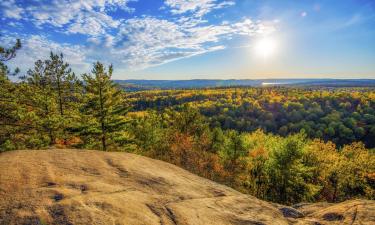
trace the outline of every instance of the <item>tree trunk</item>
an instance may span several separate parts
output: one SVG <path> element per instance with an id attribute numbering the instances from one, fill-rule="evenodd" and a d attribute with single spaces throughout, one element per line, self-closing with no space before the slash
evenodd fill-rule
<path id="1" fill-rule="evenodd" d="M 64 115 L 63 108 L 62 96 L 61 83 L 60 78 L 58 78 L 57 81 L 58 96 L 59 100 L 59 105 L 60 115 L 62 116 Z"/>
<path id="2" fill-rule="evenodd" d="M 106 141 L 106 136 L 105 121 L 104 108 L 103 95 L 102 90 L 102 86 L 103 85 L 99 84 L 99 92 L 100 110 L 100 119 L 102 135 L 101 139 L 102 143 L 102 147 L 105 152 L 107 150 Z"/>
<path id="3" fill-rule="evenodd" d="M 101 142 L 102 140 L 102 147 L 105 152 L 107 150 L 106 141 L 106 136 L 104 123 L 101 123 L 102 135 Z"/>

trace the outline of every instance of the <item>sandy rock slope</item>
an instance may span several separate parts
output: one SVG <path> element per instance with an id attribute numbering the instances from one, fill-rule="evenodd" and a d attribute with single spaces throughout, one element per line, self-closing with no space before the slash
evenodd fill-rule
<path id="1" fill-rule="evenodd" d="M 8 152 L 0 154 L 0 224 L 133 224 L 192 224 L 196 225 L 245 224 L 375 224 L 375 201 L 353 200 L 338 204 L 317 203 L 313 204 L 299 204 L 293 208 L 269 203 L 248 195 L 242 194 L 230 188 L 197 176 L 173 165 L 160 161 L 132 154 L 122 153 L 81 150 L 29 150 Z"/>

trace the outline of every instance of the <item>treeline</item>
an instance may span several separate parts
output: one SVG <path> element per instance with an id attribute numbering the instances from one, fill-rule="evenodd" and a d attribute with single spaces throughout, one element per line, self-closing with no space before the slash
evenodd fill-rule
<path id="1" fill-rule="evenodd" d="M 19 149 L 36 149 L 56 145 L 107 150 L 108 149 L 117 149 L 127 144 L 128 136 L 124 128 L 127 122 L 125 115 L 127 110 L 126 104 L 124 103 L 123 92 L 119 90 L 111 80 L 113 69 L 111 65 L 107 70 L 100 62 L 93 64 L 92 74 L 83 74 L 81 81 L 72 71 L 69 65 L 64 60 L 63 55 L 51 53 L 49 59 L 36 61 L 34 67 L 24 75 L 20 77 L 20 82 L 15 83 L 10 81 L 9 76 L 13 74 L 4 63 L 15 56 L 20 44 L 14 47 L 9 49 L 1 48 L 0 79 L 0 151 Z"/>
<path id="2" fill-rule="evenodd" d="M 303 130 L 309 138 L 317 138 L 327 141 L 331 141 L 340 146 L 358 141 L 365 143 L 366 147 L 375 148 L 375 94 L 374 89 L 359 88 L 335 89 L 328 89 L 324 88 L 312 90 L 295 88 L 271 87 L 269 88 L 237 88 L 194 90 L 158 91 L 146 91 L 138 93 L 131 93 L 128 97 L 132 100 L 133 110 L 138 111 L 150 109 L 161 110 L 168 108 L 179 110 L 183 104 L 190 103 L 197 107 L 204 116 L 209 117 L 210 127 L 220 127 L 224 130 L 236 130 L 240 132 L 251 132 L 261 129 L 268 133 L 286 136 Z"/>
<path id="3" fill-rule="evenodd" d="M 330 113 L 326 115 L 327 109 L 320 106 L 321 100 L 312 100 L 319 92 L 311 92 L 294 89 L 232 89 L 193 91 L 156 91 L 127 94 L 119 89 L 111 80 L 113 69 L 111 65 L 107 68 L 99 62 L 95 63 L 90 74 L 83 74 L 81 80 L 72 71 L 61 55 L 51 53 L 48 59 L 36 61 L 34 67 L 21 77 L 20 82 L 11 82 L 9 76 L 20 71 L 10 71 L 4 63 L 16 56 L 16 51 L 21 47 L 18 42 L 12 49 L 0 48 L 0 152 L 19 149 L 42 149 L 50 146 L 95 149 L 110 151 L 130 151 L 173 163 L 201 176 L 229 185 L 245 193 L 249 193 L 266 200 L 289 204 L 305 201 L 325 200 L 330 201 L 340 201 L 354 197 L 375 198 L 375 160 L 374 151 L 367 149 L 362 142 L 344 143 L 337 144 L 323 139 L 311 139 L 310 129 L 296 129 L 292 135 L 288 129 L 283 136 L 272 134 L 267 126 L 257 126 L 254 120 L 261 124 L 278 123 L 280 118 L 276 120 L 273 113 L 267 115 L 268 111 L 283 115 L 284 111 L 276 106 L 284 106 L 285 112 L 298 113 L 309 108 L 303 115 L 304 121 L 312 114 L 316 121 L 334 122 L 349 128 L 346 118 L 355 118 L 353 126 L 364 129 L 363 139 L 370 147 L 373 143 L 371 131 L 374 124 L 370 119 L 373 115 L 374 93 L 366 90 L 344 93 L 322 92 L 320 97 L 332 105 Z M 244 123 L 250 122 L 251 132 L 222 124 L 221 117 Z M 337 110 L 336 106 L 341 104 L 345 97 L 350 104 L 342 112 Z M 336 136 L 341 140 L 341 133 L 335 129 L 335 135 L 325 137 L 336 142 Z M 242 114 L 235 110 L 246 108 L 243 113 L 252 115 L 241 119 Z M 153 104 L 162 99 L 155 107 L 147 104 Z M 316 125 L 309 121 L 310 128 Z M 253 100 L 244 102 L 245 97 Z M 289 127 L 290 123 L 286 121 L 285 126 Z M 315 133 L 320 130 L 314 127 Z M 285 120 L 290 120 L 288 115 Z"/>
<path id="4" fill-rule="evenodd" d="M 201 115 L 197 109 L 185 104 L 182 111 L 166 110 L 164 112 L 150 111 L 132 114 L 133 119 L 129 128 L 138 147 L 138 153 L 173 163 L 201 176 L 223 183 L 243 192 L 248 193 L 265 200 L 287 204 L 309 201 L 328 201 L 332 202 L 341 201 L 355 197 L 375 198 L 375 156 L 373 151 L 367 150 L 362 142 L 356 142 L 340 147 L 331 142 L 327 142 L 317 139 L 312 140 L 307 138 L 304 132 L 283 137 L 271 134 L 267 134 L 260 130 L 251 133 L 228 130 L 224 131 L 219 127 L 211 128 L 205 117 Z"/>

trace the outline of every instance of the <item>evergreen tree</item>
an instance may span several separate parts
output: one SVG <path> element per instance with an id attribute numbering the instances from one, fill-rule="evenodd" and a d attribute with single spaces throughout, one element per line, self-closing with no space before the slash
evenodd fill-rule
<path id="1" fill-rule="evenodd" d="M 61 123 L 60 138 L 62 138 L 65 144 L 70 135 L 66 132 L 72 128 L 75 123 L 75 119 L 77 119 L 78 108 L 80 101 L 81 83 L 72 71 L 68 63 L 64 62 L 63 54 L 58 55 L 51 52 L 50 55 L 50 59 L 45 61 L 46 67 L 46 72 L 51 82 L 51 87 L 55 94 L 54 94 L 58 108 L 58 112 L 61 119 Z"/>
<path id="2" fill-rule="evenodd" d="M 311 168 L 303 163 L 303 157 L 305 153 L 306 139 L 304 133 L 301 133 L 286 137 L 285 139 L 281 139 L 273 144 L 270 154 L 269 159 L 266 164 L 266 172 L 269 178 L 269 187 L 267 196 L 270 200 L 282 203 L 291 203 L 311 200 L 318 189 L 309 182 L 312 175 Z"/>
<path id="3" fill-rule="evenodd" d="M 213 153 L 217 153 L 223 150 L 224 146 L 225 137 L 223 132 L 221 128 L 220 127 L 216 127 L 212 130 L 211 139 L 211 150 Z"/>
<path id="4" fill-rule="evenodd" d="M 71 70 L 69 67 L 69 64 L 63 61 L 63 54 L 58 55 L 51 52 L 50 55 L 50 59 L 49 59 L 45 61 L 47 72 L 46 70 L 47 76 L 50 76 L 51 85 L 57 94 L 57 100 L 59 108 L 59 112 L 61 116 L 63 116 L 65 111 L 66 103 L 67 85 L 71 82 L 67 79 L 70 78 Z"/>
<path id="5" fill-rule="evenodd" d="M 20 39 L 17 39 L 15 45 L 10 48 L 5 48 L 7 47 L 0 46 L 0 62 L 3 62 L 8 61 L 15 57 L 16 55 L 17 49 L 18 51 L 21 47 L 21 43 Z"/>
<path id="6" fill-rule="evenodd" d="M 247 154 L 247 150 L 245 146 L 244 137 L 244 136 L 233 130 L 231 130 L 226 132 L 225 136 L 225 141 L 224 146 L 220 152 L 219 153 L 224 163 L 224 168 L 226 168 L 230 175 L 230 177 L 228 180 L 231 185 L 233 185 L 236 179 L 236 175 L 238 171 L 240 171 L 243 165 L 242 166 L 241 158 Z"/>
<path id="7" fill-rule="evenodd" d="M 21 48 L 21 43 L 19 39 L 17 39 L 16 44 L 10 48 L 6 48 L 0 45 L 0 129 L 0 151 L 5 150 L 14 149 L 14 147 L 11 143 L 11 136 L 16 133 L 17 127 L 18 117 L 16 112 L 18 107 L 16 96 L 16 90 L 17 92 L 16 85 L 11 82 L 8 77 L 11 73 L 9 69 L 5 64 L 5 62 L 10 60 L 16 56 L 16 51 Z M 17 68 L 14 73 L 18 73 L 19 71 Z"/>
<path id="8" fill-rule="evenodd" d="M 68 63 L 64 62 L 62 54 L 58 55 L 51 52 L 49 59 L 43 61 L 39 59 L 35 64 L 34 69 L 28 71 L 28 75 L 24 78 L 29 86 L 24 86 L 24 93 L 28 93 L 30 104 L 34 105 L 35 113 L 39 118 L 34 121 L 42 132 L 47 132 L 50 139 L 50 144 L 55 144 L 57 140 L 62 140 L 65 146 L 67 143 L 67 139 L 72 136 L 68 131 L 72 130 L 76 125 L 76 122 L 79 118 L 79 106 L 82 98 L 81 95 L 81 83 L 71 70 Z"/>
<path id="9" fill-rule="evenodd" d="M 92 74 L 84 74 L 83 78 L 85 85 L 86 99 L 82 110 L 87 116 L 85 120 L 87 124 L 83 124 L 80 134 L 84 136 L 87 135 L 86 140 L 91 137 L 91 141 L 100 140 L 102 150 L 107 151 L 111 147 L 115 148 L 126 143 L 128 139 L 127 134 L 124 130 L 124 127 L 127 122 L 125 115 L 127 109 L 124 104 L 121 92 L 111 80 L 113 69 L 112 64 L 107 71 L 105 67 L 102 63 L 98 62 L 94 64 Z"/>
<path id="10" fill-rule="evenodd" d="M 62 118 L 59 116 L 58 106 L 56 102 L 57 96 L 53 89 L 51 76 L 48 72 L 48 67 L 45 61 L 39 60 L 35 62 L 34 68 L 27 71 L 26 84 L 21 87 L 23 90 L 23 95 L 28 103 L 27 104 L 31 105 L 34 116 L 32 122 L 35 127 L 38 131 L 42 138 L 46 134 L 49 138 L 48 144 L 55 144 L 57 134 L 61 127 Z"/>

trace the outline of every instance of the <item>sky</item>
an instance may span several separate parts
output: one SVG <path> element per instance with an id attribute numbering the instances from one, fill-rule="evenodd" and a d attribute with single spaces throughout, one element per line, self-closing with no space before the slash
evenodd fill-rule
<path id="1" fill-rule="evenodd" d="M 0 0 L 0 45 L 10 46 L 16 38 L 20 38 L 23 45 L 16 58 L 8 63 L 10 67 L 18 66 L 24 74 L 37 59 L 46 59 L 51 51 L 64 54 L 65 59 L 77 74 L 90 73 L 93 62 L 100 61 L 114 66 L 113 79 L 168 79 L 172 80 L 199 79 L 256 79 L 279 78 L 375 78 L 375 0 L 370 0 Z"/>

